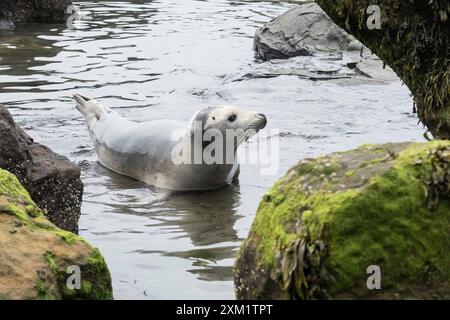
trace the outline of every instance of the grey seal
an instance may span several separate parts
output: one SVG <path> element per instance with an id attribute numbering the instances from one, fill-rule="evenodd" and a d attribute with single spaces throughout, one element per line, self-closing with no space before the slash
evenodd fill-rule
<path id="1" fill-rule="evenodd" d="M 239 166 L 236 155 L 237 147 L 266 126 L 267 120 L 263 114 L 232 106 L 220 106 L 207 108 L 196 112 L 188 122 L 167 119 L 142 122 L 137 122 L 126 119 L 117 112 L 103 105 L 99 101 L 75 93 L 74 98 L 77 103 L 77 108 L 84 117 L 100 163 L 107 168 L 118 173 L 140 180 L 157 187 L 177 191 L 206 190 L 219 188 L 229 184 L 239 176 Z M 202 156 L 214 143 L 216 147 L 212 152 L 212 156 L 222 161 L 210 161 Z M 206 139 L 203 138 L 212 131 L 218 134 Z M 219 136 L 223 138 L 224 144 L 217 144 Z M 202 137 L 200 144 L 196 143 L 198 135 Z M 235 133 L 235 137 L 227 134 L 230 130 Z"/>

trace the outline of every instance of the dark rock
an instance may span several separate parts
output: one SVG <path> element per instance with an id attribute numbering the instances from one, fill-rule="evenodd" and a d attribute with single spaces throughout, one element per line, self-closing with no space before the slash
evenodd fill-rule
<path id="1" fill-rule="evenodd" d="M 0 20 L 6 21 L 10 24 L 11 23 L 31 21 L 52 22 L 65 22 L 69 14 L 67 12 L 68 7 L 72 4 L 70 0 L 0 0 Z M 0 25 L 0 31 L 1 29 L 1 23 Z"/>
<path id="2" fill-rule="evenodd" d="M 298 56 L 307 56 L 312 55 L 318 52 L 334 52 L 346 50 L 361 50 L 363 46 L 351 36 L 340 28 L 326 15 L 318 5 L 313 2 L 307 2 L 300 5 L 289 10 L 280 16 L 266 24 L 263 28 L 257 31 L 255 35 L 254 49 L 264 60 L 277 59 L 283 59 Z"/>
<path id="3" fill-rule="evenodd" d="M 76 233 L 78 232 L 78 222 L 80 215 L 80 211 L 83 187 L 80 177 L 80 169 L 64 157 L 53 152 L 47 147 L 37 143 L 24 131 L 16 125 L 6 107 L 0 105 L 0 145 L 0 167 L 16 175 L 39 207 L 45 210 L 49 220 L 61 228 Z"/>

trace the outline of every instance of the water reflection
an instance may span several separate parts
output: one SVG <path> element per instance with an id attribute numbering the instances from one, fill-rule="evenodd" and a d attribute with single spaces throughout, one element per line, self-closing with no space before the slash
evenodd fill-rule
<path id="1" fill-rule="evenodd" d="M 154 212 L 155 208 L 166 211 L 162 213 L 167 216 L 180 217 L 181 220 L 165 221 L 160 227 L 176 225 L 183 229 L 195 246 L 205 246 L 221 242 L 232 242 L 237 240 L 236 232 L 233 227 L 238 217 L 237 209 L 240 204 L 240 191 L 238 183 L 220 189 L 201 192 L 169 192 L 149 186 L 142 182 L 116 173 L 103 167 L 99 163 L 95 163 L 95 169 L 99 175 L 106 178 L 104 187 L 112 193 L 118 192 L 121 196 L 116 203 L 110 204 L 112 213 L 125 214 L 146 215 L 150 212 Z M 123 190 L 127 190 L 129 195 L 120 194 Z"/>
<path id="2" fill-rule="evenodd" d="M 0 32 L 0 70 L 2 77 L 1 87 L 3 91 L 9 90 L 13 91 L 29 89 L 31 87 L 37 87 L 46 84 L 45 80 L 36 77 L 35 72 L 29 67 L 38 67 L 47 64 L 46 58 L 53 58 L 61 52 L 61 48 L 54 46 L 55 41 L 52 41 L 39 38 L 40 32 L 34 29 L 32 25 L 23 25 L 19 34 L 15 32 Z M 55 30 L 49 34 L 56 34 L 59 32 Z M 25 78 L 30 75 L 34 75 L 34 77 Z M 25 88 L 17 84 L 26 85 Z"/>
<path id="3" fill-rule="evenodd" d="M 160 254 L 170 257 L 177 257 L 190 260 L 193 266 L 203 268 L 199 269 L 187 270 L 199 276 L 200 280 L 232 280 L 231 266 L 220 266 L 214 265 L 219 261 L 233 257 L 238 247 L 235 243 L 239 240 L 234 226 L 239 216 L 238 209 L 240 205 L 240 188 L 238 183 L 216 190 L 201 192 L 169 192 L 151 187 L 140 181 L 123 176 L 105 168 L 98 162 L 91 166 L 85 163 L 79 165 L 84 169 L 95 171 L 94 175 L 102 178 L 102 186 L 112 195 L 114 200 L 106 204 L 106 211 L 116 214 L 134 215 L 144 217 L 148 217 L 157 222 L 149 224 L 153 228 L 157 227 L 161 230 L 171 230 L 172 235 L 176 232 L 176 236 L 170 239 L 184 241 L 187 237 L 196 249 L 191 250 L 167 252 L 155 250 L 147 250 L 139 249 L 131 252 L 139 254 Z M 217 247 L 208 247 L 222 242 L 223 246 Z M 97 194 L 93 199 L 95 200 L 99 195 Z"/>

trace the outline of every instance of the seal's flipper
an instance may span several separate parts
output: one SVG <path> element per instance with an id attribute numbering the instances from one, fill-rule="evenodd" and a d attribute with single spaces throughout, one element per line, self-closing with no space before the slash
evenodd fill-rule
<path id="1" fill-rule="evenodd" d="M 112 110 L 104 106 L 100 103 L 94 99 L 78 94 L 74 94 L 73 97 L 77 103 L 77 109 L 82 113 L 86 120 L 89 126 L 96 121 L 100 120 L 100 119 Z"/>

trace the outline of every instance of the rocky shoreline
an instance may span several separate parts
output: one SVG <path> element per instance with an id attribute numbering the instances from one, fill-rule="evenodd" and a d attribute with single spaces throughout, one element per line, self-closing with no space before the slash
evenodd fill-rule
<path id="1" fill-rule="evenodd" d="M 38 206 L 45 211 L 49 220 L 60 228 L 74 233 L 78 233 L 78 222 L 80 215 L 83 187 L 80 175 L 80 169 L 66 158 L 53 152 L 47 147 L 35 142 L 26 132 L 16 125 L 6 107 L 0 105 L 0 134 L 2 138 L 0 142 L 0 167 L 14 174 L 29 193 Z"/>
<path id="2" fill-rule="evenodd" d="M 235 264 L 234 276 L 237 298 L 245 299 L 450 299 L 450 264 L 448 227 L 450 223 L 450 146 L 448 141 L 435 141 L 427 143 L 396 143 L 381 145 L 364 145 L 357 149 L 301 161 L 273 186 L 262 199 L 248 237 L 243 243 Z M 77 235 L 83 189 L 79 169 L 66 158 L 37 143 L 23 130 L 17 126 L 6 107 L 0 106 L 0 293 L 0 299 L 113 299 L 111 276 L 105 261 L 98 250 Z M 448 35 L 441 32 L 448 23 L 448 9 L 442 9 L 443 0 L 428 3 L 434 23 L 433 33 L 409 23 L 397 34 L 396 28 L 388 25 L 385 31 L 368 35 L 363 30 L 367 0 L 334 2 L 326 0 L 318 0 L 329 16 L 314 2 L 303 3 L 270 22 L 256 32 L 254 49 L 262 61 L 273 68 L 252 71 L 232 81 L 243 81 L 247 79 L 288 75 L 320 81 L 338 81 L 351 83 L 377 81 L 398 81 L 397 72 L 412 91 L 419 107 L 419 117 L 439 138 L 449 137 L 448 104 L 448 56 L 430 66 L 427 50 L 432 43 L 432 54 L 448 52 Z M 17 22 L 65 22 L 69 0 L 0 0 L 0 30 L 11 30 Z M 277 60 L 335 54 L 342 62 L 342 70 L 303 70 L 293 63 L 292 68 L 277 68 Z M 413 10 L 414 3 L 394 0 L 387 5 L 395 8 L 392 23 L 402 22 L 402 12 L 414 13 L 415 21 L 422 21 L 422 16 Z M 367 269 L 377 265 L 382 271 L 382 291 L 372 291 L 367 286 Z M 80 287 L 71 289 L 66 285 L 74 266 L 81 271 Z M 333 20 L 363 41 L 365 45 L 335 25 Z M 384 62 L 370 52 L 374 51 L 395 69 L 384 68 Z"/>
<path id="3" fill-rule="evenodd" d="M 107 265 L 99 251 L 77 235 L 83 189 L 83 185 L 80 178 L 80 169 L 66 158 L 53 152 L 47 147 L 37 143 L 23 130 L 17 126 L 6 107 L 0 105 L 0 187 L 0 299 L 112 299 L 112 281 Z M 72 270 L 79 270 L 79 287 L 69 288 L 67 284 Z"/>

